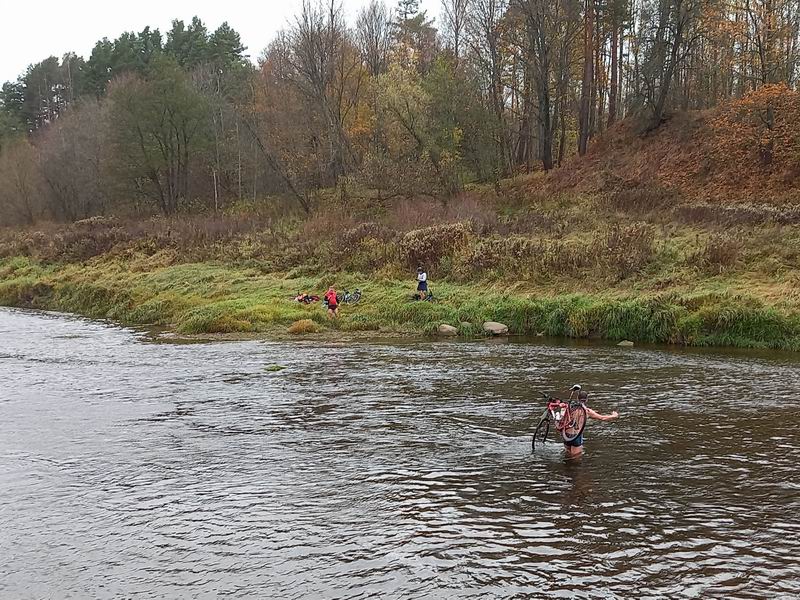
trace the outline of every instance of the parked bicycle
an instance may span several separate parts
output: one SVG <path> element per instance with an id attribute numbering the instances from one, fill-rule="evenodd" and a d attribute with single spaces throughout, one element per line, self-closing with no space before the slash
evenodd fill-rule
<path id="1" fill-rule="evenodd" d="M 570 442 L 576 439 L 584 430 L 586 423 L 587 415 L 585 406 L 581 401 L 575 400 L 563 401 L 545 394 L 541 394 L 548 404 L 535 430 L 532 441 L 532 449 L 536 449 L 537 445 L 544 445 L 552 425 L 557 436 L 560 435 L 562 442 Z"/>
<path id="2" fill-rule="evenodd" d="M 420 298 L 419 293 L 415 293 L 415 294 L 411 296 L 411 299 L 415 301 L 431 302 L 435 302 L 438 300 L 434 296 L 432 289 L 428 288 L 425 298 Z"/>
<path id="3" fill-rule="evenodd" d="M 350 304 L 357 304 L 360 300 L 362 296 L 360 289 L 356 288 L 352 293 L 345 289 L 342 293 L 337 294 L 337 299 L 339 303 Z"/>

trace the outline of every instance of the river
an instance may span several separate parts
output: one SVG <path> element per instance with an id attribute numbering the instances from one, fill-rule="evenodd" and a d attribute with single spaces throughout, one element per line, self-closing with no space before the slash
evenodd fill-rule
<path id="1" fill-rule="evenodd" d="M 156 343 L 145 333 L 63 315 L 0 309 L 0 598 L 709 598 L 793 598 L 800 594 L 800 434 L 800 360 L 791 354 L 687 350 L 544 342 L 387 340 L 353 343 L 270 342 Z M 558 443 L 532 454 L 530 433 L 542 406 L 537 391 L 558 391 L 577 381 L 590 391 L 590 406 L 601 412 L 619 411 L 623 417 L 615 423 L 588 423 L 585 457 L 567 462 Z"/>

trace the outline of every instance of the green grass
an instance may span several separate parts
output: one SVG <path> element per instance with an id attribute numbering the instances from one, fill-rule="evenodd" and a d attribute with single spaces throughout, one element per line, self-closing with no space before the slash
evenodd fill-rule
<path id="1" fill-rule="evenodd" d="M 506 293 L 483 284 L 436 283 L 433 288 L 439 301 L 433 303 L 412 301 L 413 282 L 384 278 L 367 278 L 354 274 L 283 277 L 253 268 L 219 263 L 184 264 L 133 270 L 125 261 L 99 258 L 85 264 L 46 265 L 27 258 L 0 259 L 0 305 L 59 310 L 118 321 L 124 324 L 168 326 L 181 333 L 266 334 L 284 330 L 297 321 L 310 319 L 319 331 L 377 331 L 433 335 L 443 322 L 457 327 L 463 336 L 482 335 L 482 322 L 489 320 L 507 323 L 511 333 L 708 346 L 712 345 L 800 350 L 800 319 L 797 314 L 779 311 L 754 298 L 725 292 L 630 292 L 546 294 L 538 293 Z M 341 306 L 339 320 L 329 321 L 321 304 L 305 306 L 292 301 L 297 291 L 321 291 L 331 284 L 341 288 L 362 288 L 363 300 L 356 306 Z"/>

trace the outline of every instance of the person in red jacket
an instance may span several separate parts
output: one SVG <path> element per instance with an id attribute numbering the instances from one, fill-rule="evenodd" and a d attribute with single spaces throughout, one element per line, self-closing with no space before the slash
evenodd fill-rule
<path id="1" fill-rule="evenodd" d="M 327 314 L 329 319 L 332 319 L 338 317 L 338 303 L 337 294 L 334 288 L 331 285 L 325 295 L 325 299 L 327 304 Z"/>

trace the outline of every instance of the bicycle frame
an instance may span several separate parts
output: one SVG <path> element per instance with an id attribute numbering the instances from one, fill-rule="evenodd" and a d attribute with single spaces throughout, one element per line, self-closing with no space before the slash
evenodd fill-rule
<path id="1" fill-rule="evenodd" d="M 361 298 L 362 293 L 357 287 L 352 293 L 348 290 L 344 290 L 342 294 L 340 294 L 340 302 L 346 304 L 353 303 L 357 303 Z"/>
<path id="2" fill-rule="evenodd" d="M 551 397 L 547 397 L 547 407 L 541 418 L 547 418 L 556 425 L 556 430 L 560 432 L 567 428 L 568 424 L 572 422 L 573 411 L 579 406 L 585 406 L 583 403 L 571 397 L 566 401 Z"/>
<path id="3" fill-rule="evenodd" d="M 567 423 L 570 423 L 571 419 L 572 411 L 568 402 L 565 402 L 558 399 L 552 399 L 547 403 L 547 408 L 543 416 L 547 416 L 555 424 L 557 431 L 563 431 Z"/>
<path id="4" fill-rule="evenodd" d="M 551 426 L 555 425 L 554 430 L 558 432 L 565 443 L 569 443 L 582 434 L 586 420 L 586 408 L 584 403 L 571 397 L 569 400 L 563 401 L 561 399 L 552 397 L 546 394 L 542 394 L 547 402 L 546 407 L 535 430 L 533 438 L 533 448 L 535 449 L 537 438 L 542 430 L 540 442 L 544 442 Z"/>

